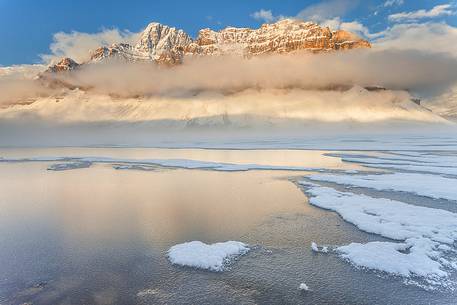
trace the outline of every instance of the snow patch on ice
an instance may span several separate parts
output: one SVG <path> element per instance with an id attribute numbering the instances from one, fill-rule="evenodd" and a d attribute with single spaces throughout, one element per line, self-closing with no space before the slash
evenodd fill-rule
<path id="1" fill-rule="evenodd" d="M 309 176 L 309 179 L 315 181 L 323 181 L 352 186 L 370 188 L 383 191 L 395 191 L 408 192 L 419 195 L 439 199 L 443 199 L 457 201 L 457 179 L 446 178 L 441 176 L 415 173 L 400 173 L 385 174 L 351 175 L 342 175 L 314 174 Z"/>
<path id="2" fill-rule="evenodd" d="M 450 273 L 457 263 L 454 258 L 446 255 L 455 245 L 457 238 L 457 214 L 443 210 L 417 206 L 383 198 L 373 198 L 368 196 L 339 191 L 307 182 L 299 182 L 307 188 L 305 192 L 310 196 L 310 203 L 319 207 L 337 212 L 344 219 L 366 232 L 378 234 L 391 239 L 402 241 L 401 243 L 389 242 L 371 242 L 364 244 L 354 243 L 336 248 L 340 256 L 357 266 L 381 271 L 396 275 L 407 277 L 418 277 L 422 278 L 431 285 L 447 286 Z"/>
<path id="3" fill-rule="evenodd" d="M 448 275 L 446 271 L 442 270 L 442 264 L 438 261 L 433 259 L 440 257 L 440 253 L 434 249 L 437 244 L 429 239 L 424 238 L 409 239 L 404 243 L 382 242 L 370 242 L 365 244 L 357 243 L 352 243 L 348 245 L 339 247 L 338 250 L 343 258 L 350 260 L 355 265 L 378 270 L 406 277 L 414 275 L 425 277 L 445 277 Z"/>
<path id="4" fill-rule="evenodd" d="M 246 254 L 250 250 L 247 244 L 236 241 L 230 241 L 211 244 L 206 244 L 200 241 L 192 241 L 173 246 L 168 251 L 168 258 L 172 264 L 191 267 L 219 272 L 224 271 L 227 265 L 239 256 Z"/>
<path id="5" fill-rule="evenodd" d="M 446 155 L 430 152 L 426 153 L 411 152 L 397 153 L 392 152 L 381 155 L 373 155 L 349 153 L 339 154 L 333 153 L 325 154 L 328 156 L 338 157 L 342 159 L 342 161 L 360 164 L 370 168 L 393 169 L 411 171 L 425 172 L 434 174 L 457 175 L 457 156 L 448 154 Z"/>

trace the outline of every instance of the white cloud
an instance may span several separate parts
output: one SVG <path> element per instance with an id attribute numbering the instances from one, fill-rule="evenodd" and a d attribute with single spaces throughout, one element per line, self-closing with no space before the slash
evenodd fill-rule
<path id="1" fill-rule="evenodd" d="M 381 36 L 373 41 L 373 46 L 377 48 L 386 49 L 412 49 L 424 51 L 439 52 L 449 53 L 457 57 L 457 44 L 453 43 L 453 42 L 457 41 L 457 28 L 444 23 L 410 23 L 406 24 L 397 24 L 390 28 L 382 32 Z"/>
<path id="2" fill-rule="evenodd" d="M 96 33 L 83 33 L 75 31 L 70 33 L 60 32 L 54 34 L 53 41 L 50 46 L 51 54 L 40 55 L 45 63 L 50 63 L 64 57 L 69 57 L 80 63 L 89 60 L 90 52 L 101 46 L 107 46 L 114 43 L 127 42 L 127 43 L 131 42 L 136 38 L 138 34 L 125 31 L 121 31 L 117 29 L 109 29 L 111 30 L 106 30 Z"/>
<path id="3" fill-rule="evenodd" d="M 302 19 L 306 21 L 312 21 L 320 23 L 321 22 L 338 17 L 344 16 L 348 11 L 355 7 L 358 3 L 358 1 L 342 0 L 332 0 L 328 1 L 324 1 L 307 7 L 301 11 L 297 14 L 296 18 Z"/>
<path id="4" fill-rule="evenodd" d="M 410 50 L 414 50 L 437 53 L 435 52 L 447 53 L 457 57 L 457 44 L 452 42 L 457 41 L 457 28 L 444 23 L 433 22 L 421 23 L 398 23 L 382 31 L 372 33 L 365 25 L 357 21 L 347 22 L 343 21 L 338 17 L 334 18 L 321 22 L 321 26 L 327 26 L 333 30 L 345 30 L 354 33 L 371 40 L 373 48 L 387 50 L 391 49 Z"/>
<path id="5" fill-rule="evenodd" d="M 272 11 L 270 10 L 266 10 L 262 9 L 260 10 L 255 12 L 250 15 L 252 17 L 257 20 L 264 21 L 268 23 L 272 22 L 278 19 L 277 17 L 273 16 Z"/>
<path id="6" fill-rule="evenodd" d="M 324 27 L 328 27 L 332 30 L 345 30 L 353 32 L 357 32 L 361 33 L 367 31 L 368 29 L 360 23 L 356 21 L 349 22 L 345 22 L 340 19 L 339 17 L 336 17 L 331 19 L 325 20 L 320 22 L 320 25 Z"/>
<path id="7" fill-rule="evenodd" d="M 447 16 L 455 14 L 455 11 L 452 10 L 453 7 L 449 4 L 444 4 L 442 5 L 438 5 L 429 10 L 425 10 L 423 9 L 411 12 L 403 12 L 389 15 L 388 17 L 389 21 L 395 22 L 404 21 L 416 21 L 420 19 L 429 18 L 434 18 L 442 16 Z"/>
<path id="8" fill-rule="evenodd" d="M 371 37 L 368 29 L 360 23 L 356 21 L 348 22 L 343 22 L 340 17 L 355 6 L 356 6 L 358 1 L 340 0 L 331 0 L 329 1 L 324 1 L 320 3 L 311 5 L 303 9 L 295 16 L 284 16 L 282 15 L 274 16 L 271 10 L 262 9 L 250 15 L 252 17 L 257 20 L 262 20 L 266 22 L 272 22 L 287 18 L 300 19 L 306 21 L 312 21 L 318 23 L 322 26 L 327 26 L 333 30 L 345 30 L 353 32 L 366 37 Z M 396 0 L 401 1 L 403 0 Z"/>
<path id="9" fill-rule="evenodd" d="M 383 32 L 371 33 L 367 27 L 361 23 L 357 21 L 346 22 L 341 20 L 339 17 L 335 17 L 335 18 L 322 21 L 319 25 L 328 27 L 332 30 L 343 30 L 348 31 L 369 39 L 373 39 L 383 35 Z"/>
<path id="10" fill-rule="evenodd" d="M 424 52 L 442 52 L 457 57 L 457 44 L 452 43 L 457 40 L 457 28 L 444 23 L 410 23 L 406 24 L 397 24 L 390 28 L 382 32 L 382 36 L 373 41 L 373 48 L 383 50 L 390 50 L 394 49 L 403 50 L 416 50 Z M 442 115 L 457 115 L 457 82 L 453 88 L 435 96 L 435 92 L 428 92 L 434 97 L 425 101 L 428 108 Z"/>
<path id="11" fill-rule="evenodd" d="M 16 65 L 4 67 L 0 67 L 0 79 L 3 77 L 7 77 L 17 79 L 32 79 L 39 73 L 45 70 L 46 66 L 45 65 L 37 64 L 24 64 L 20 65 Z"/>
<path id="12" fill-rule="evenodd" d="M 385 0 L 384 7 L 400 6 L 404 4 L 404 1 L 402 0 L 387 0 L 386 2 Z"/>
<path id="13" fill-rule="evenodd" d="M 367 27 L 364 26 L 364 25 L 357 21 L 354 21 L 350 22 L 342 22 L 340 26 L 340 29 L 354 33 L 367 37 L 370 37 L 371 35 Z"/>

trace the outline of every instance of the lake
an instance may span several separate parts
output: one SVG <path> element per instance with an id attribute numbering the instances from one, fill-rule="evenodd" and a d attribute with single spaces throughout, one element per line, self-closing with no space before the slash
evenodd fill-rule
<path id="1" fill-rule="evenodd" d="M 426 290 L 413 285 L 405 285 L 403 278 L 356 268 L 335 254 L 322 254 L 311 251 L 310 244 L 314 241 L 320 244 L 341 245 L 353 242 L 386 241 L 382 236 L 363 232 L 333 212 L 310 205 L 307 197 L 296 182 L 303 177 L 322 170 L 344 172 L 371 170 L 355 163 L 343 162 L 340 158 L 325 155 L 327 151 L 311 150 L 233 150 L 126 148 L 32 148 L 10 149 L 3 148 L 0 153 L 4 160 L 0 164 L 0 304 L 268 304 L 456 304 L 457 294 L 451 290 Z M 237 259 L 222 273 L 172 265 L 167 258 L 167 250 L 173 245 L 193 240 L 210 243 L 234 240 L 250 244 L 251 251 Z M 274 169 L 222 170 L 202 166 L 192 169 L 146 161 L 151 159 L 196 160 L 204 162 L 240 165 L 253 164 L 274 166 Z M 48 170 L 53 164 L 74 162 L 74 158 L 93 158 L 86 167 Z M 298 287 L 304 281 L 311 291 L 299 291 Z M 406 201 L 415 202 L 418 197 L 408 194 Z"/>

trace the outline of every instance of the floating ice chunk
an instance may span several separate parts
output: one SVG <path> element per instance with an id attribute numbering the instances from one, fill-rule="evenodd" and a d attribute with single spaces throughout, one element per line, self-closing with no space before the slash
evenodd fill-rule
<path id="1" fill-rule="evenodd" d="M 114 164 L 113 167 L 114 169 L 119 170 L 133 170 L 148 171 L 152 171 L 157 170 L 157 166 L 148 165 L 134 164 Z"/>
<path id="2" fill-rule="evenodd" d="M 436 175 L 413 173 L 393 173 L 391 174 L 347 175 L 316 174 L 309 176 L 309 179 L 316 181 L 320 181 L 333 182 L 339 184 L 370 188 L 378 190 L 399 191 L 408 192 L 427 197 L 457 201 L 457 179 L 446 178 Z"/>
<path id="3" fill-rule="evenodd" d="M 298 288 L 300 290 L 304 291 L 308 291 L 310 290 L 307 284 L 303 283 L 301 283 Z"/>
<path id="4" fill-rule="evenodd" d="M 49 170 L 56 171 L 60 171 L 76 169 L 87 168 L 91 166 L 93 164 L 90 162 L 68 162 L 64 163 L 58 163 L 50 165 L 47 169 Z"/>
<path id="5" fill-rule="evenodd" d="M 146 289 L 142 290 L 138 292 L 137 291 L 137 296 L 140 297 L 148 296 L 149 295 L 153 295 L 157 294 L 157 291 L 154 289 Z"/>
<path id="6" fill-rule="evenodd" d="M 312 251 L 317 252 L 324 253 L 328 253 L 328 251 L 329 251 L 327 246 L 323 246 L 319 248 L 317 244 L 315 242 L 311 242 L 311 247 Z"/>
<path id="7" fill-rule="evenodd" d="M 424 277 L 428 282 L 436 285 L 444 282 L 437 279 L 449 276 L 448 269 L 456 264 L 455 259 L 447 258 L 445 253 L 453 249 L 457 236 L 457 214 L 443 210 L 417 206 L 383 198 L 373 198 L 368 196 L 338 191 L 332 188 L 319 186 L 313 183 L 301 182 L 309 187 L 305 192 L 310 195 L 309 202 L 314 205 L 337 212 L 347 221 L 352 223 L 363 231 L 378 234 L 393 239 L 402 241 L 401 243 L 387 242 L 372 242 L 365 244 L 354 243 L 335 249 L 341 256 L 357 266 L 369 268 L 407 277 L 414 276 Z"/>
<path id="8" fill-rule="evenodd" d="M 354 265 L 386 272 L 397 275 L 408 277 L 414 275 L 429 278 L 447 277 L 448 273 L 442 270 L 443 266 L 442 262 L 435 260 L 440 254 L 434 250 L 437 243 L 425 238 L 421 239 L 409 239 L 404 243 L 382 242 L 370 242 L 365 244 L 355 243 L 337 248 L 343 258 L 347 259 Z"/>
<path id="9" fill-rule="evenodd" d="M 206 244 L 200 241 L 192 241 L 173 246 L 168 251 L 168 258 L 172 264 L 175 264 L 183 266 L 187 266 L 219 272 L 224 270 L 226 265 L 230 263 L 231 260 L 241 255 L 245 254 L 250 250 L 247 244 L 236 241 L 230 241 L 211 244 Z"/>
<path id="10" fill-rule="evenodd" d="M 311 243 L 311 248 L 314 252 L 318 252 L 319 250 L 316 243 L 314 242 Z"/>
<path id="11" fill-rule="evenodd" d="M 426 237 L 441 243 L 452 244 L 457 238 L 457 214 L 444 210 L 412 205 L 397 201 L 383 198 L 375 198 L 364 195 L 338 191 L 332 188 L 319 186 L 305 182 L 301 182 L 301 184 L 310 186 L 305 192 L 310 195 L 310 203 L 319 207 L 335 211 L 339 214 L 347 221 L 352 223 L 365 232 L 379 234 L 385 237 L 398 240 L 405 240 L 409 238 L 420 237 Z"/>

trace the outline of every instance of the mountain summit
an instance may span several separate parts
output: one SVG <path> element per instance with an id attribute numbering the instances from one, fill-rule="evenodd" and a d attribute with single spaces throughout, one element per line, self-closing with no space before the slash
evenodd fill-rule
<path id="1" fill-rule="evenodd" d="M 172 65 L 181 63 L 186 57 L 199 56 L 216 56 L 225 55 L 247 57 L 247 58 L 264 54 L 271 54 L 290 53 L 299 51 L 322 52 L 360 48 L 371 48 L 370 43 L 354 34 L 343 30 L 332 31 L 327 27 L 322 27 L 315 23 L 292 19 L 284 19 L 275 23 L 269 24 L 264 24 L 258 29 L 228 27 L 219 31 L 215 31 L 208 28 L 200 30 L 196 39 L 192 39 L 189 35 L 182 30 L 154 22 L 149 24 L 139 37 L 135 44 L 120 43 L 101 47 L 92 52 L 89 62 L 99 62 L 109 58 L 115 58 L 131 62 L 155 62 L 161 64 Z M 61 68 L 55 69 L 51 66 L 50 71 L 71 70 Z"/>

